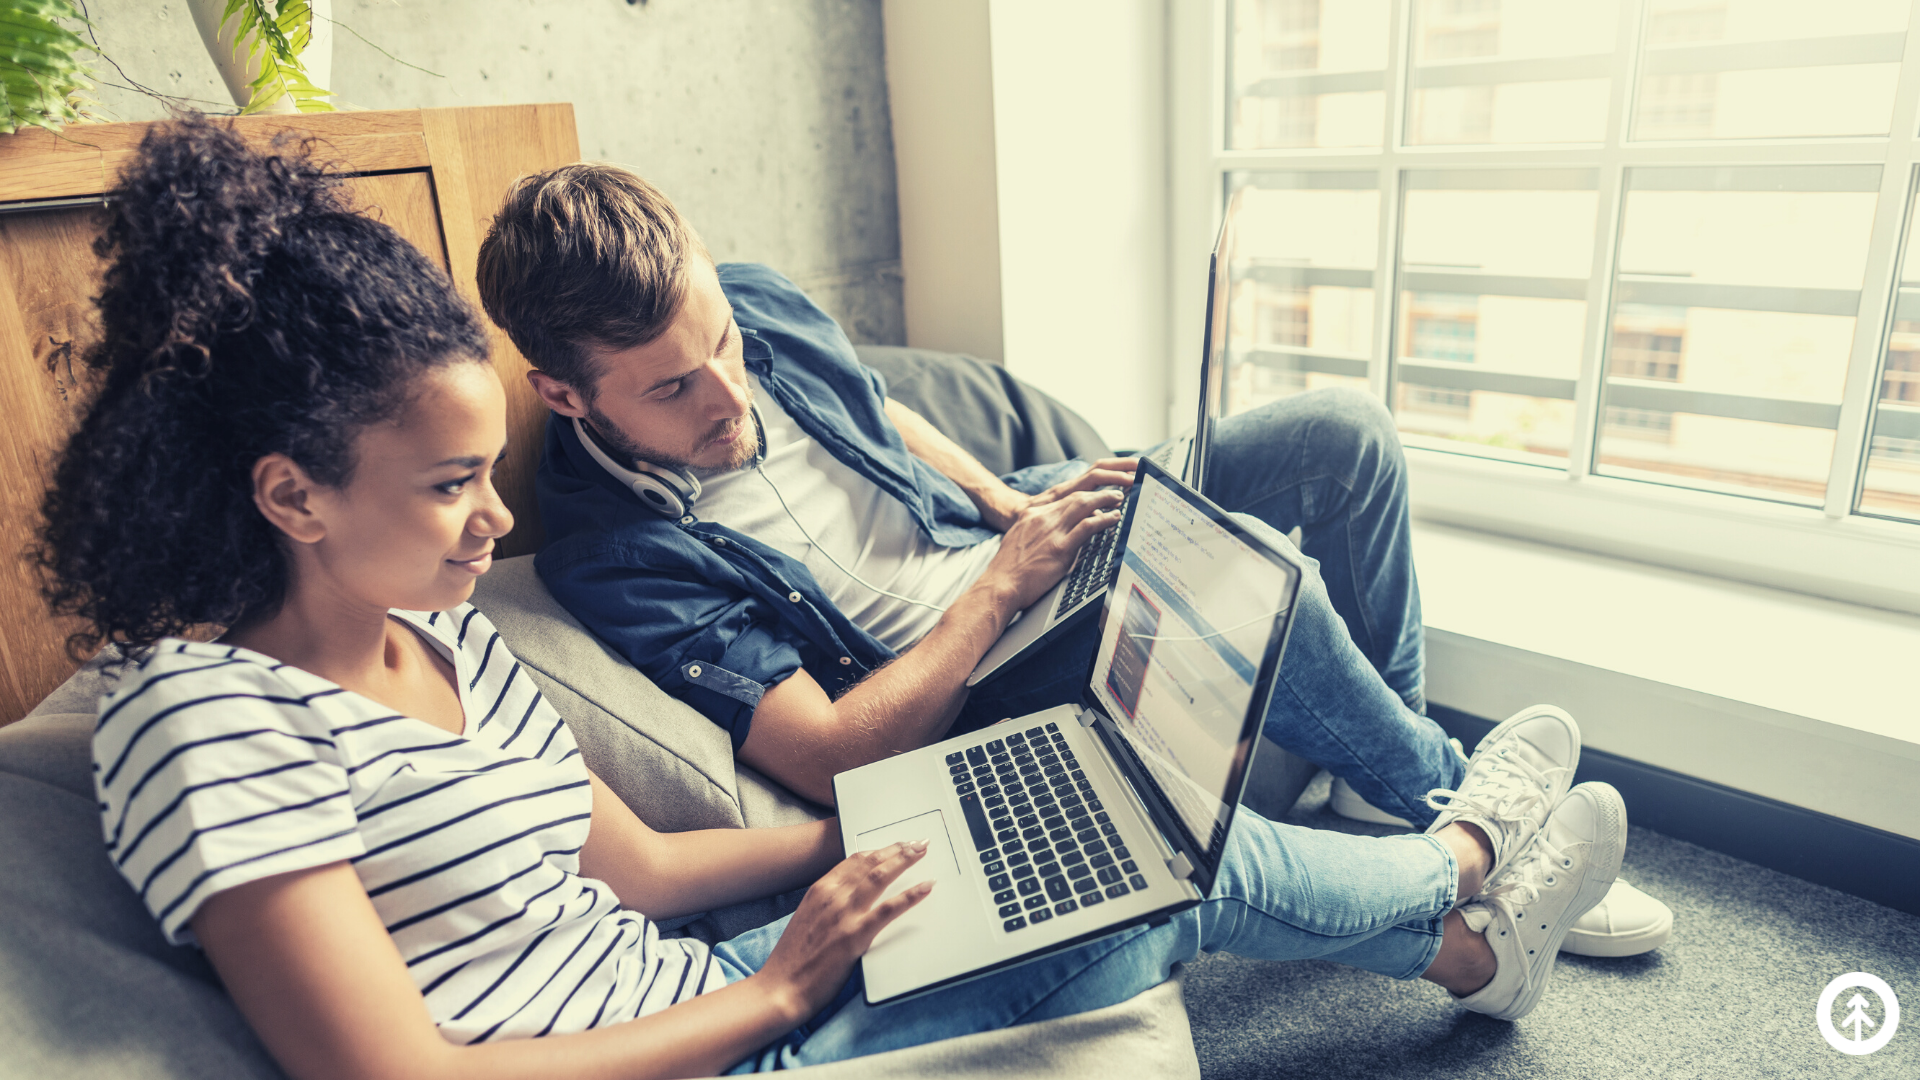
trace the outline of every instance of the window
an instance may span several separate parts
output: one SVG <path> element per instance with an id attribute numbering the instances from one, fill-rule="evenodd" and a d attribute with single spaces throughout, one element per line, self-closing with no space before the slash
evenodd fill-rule
<path id="1" fill-rule="evenodd" d="M 1207 78 L 1209 94 L 1175 92 L 1175 145 L 1210 149 L 1177 162 L 1175 187 L 1235 212 L 1243 237 L 1229 313 L 1235 408 L 1329 385 L 1364 386 L 1393 409 L 1417 473 L 1416 499 L 1426 516 L 1920 612 L 1920 122 L 1920 70 L 1902 74 L 1912 0 L 1830 0 L 1817 6 L 1734 0 L 1221 0 L 1210 14 L 1176 5 L 1177 39 L 1216 42 L 1175 56 L 1175 80 Z M 1205 250 L 1213 226 L 1176 208 L 1176 248 Z"/>
<path id="2" fill-rule="evenodd" d="M 1409 342 L 1408 357 L 1469 363 L 1473 362 L 1479 297 L 1428 293 L 1412 293 L 1408 307 L 1410 329 L 1406 336 Z"/>
<path id="3" fill-rule="evenodd" d="M 1618 305 L 1609 342 L 1608 373 L 1610 377 L 1668 382 L 1679 382 L 1686 336 L 1686 309 L 1624 303 Z"/>
<path id="4" fill-rule="evenodd" d="M 1667 444 L 1672 443 L 1674 414 L 1670 412 L 1614 406 L 1608 406 L 1605 411 L 1604 420 L 1607 434 L 1627 438 L 1642 439 Z"/>

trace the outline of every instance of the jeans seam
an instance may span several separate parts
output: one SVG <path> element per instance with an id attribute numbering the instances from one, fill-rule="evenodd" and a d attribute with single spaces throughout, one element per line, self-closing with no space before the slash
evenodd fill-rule
<path id="1" fill-rule="evenodd" d="M 1242 920 L 1247 913 L 1258 914 L 1299 932 L 1324 940 L 1339 941 L 1349 939 L 1361 933 L 1382 932 L 1404 924 L 1414 916 L 1410 914 L 1401 916 L 1386 922 L 1376 922 L 1360 929 L 1351 934 L 1339 935 L 1329 934 L 1311 927 L 1302 925 L 1282 915 L 1260 908 L 1244 897 L 1236 896 L 1222 896 L 1214 899 L 1214 903 L 1235 903 L 1243 909 Z"/>
<path id="2" fill-rule="evenodd" d="M 1369 766 L 1347 741 L 1342 738 L 1337 730 L 1323 719 L 1318 711 L 1309 706 L 1285 678 L 1283 665 L 1281 683 L 1303 713 L 1312 717 L 1331 740 L 1345 750 L 1348 756 L 1373 779 L 1390 790 L 1395 798 L 1402 800 L 1401 810 L 1411 811 L 1405 815 L 1410 821 L 1421 815 L 1411 804 L 1406 802 L 1400 792 Z"/>
<path id="3" fill-rule="evenodd" d="M 1118 952 L 1128 943 L 1143 935 L 1135 934 L 1106 939 L 1111 943 L 1111 946 L 1067 977 L 1056 981 L 1055 986 L 1012 1018 L 1006 1026 L 1011 1027 L 1026 1022 L 1025 1018 L 1038 1010 L 1062 991 L 1073 985 L 1090 970 L 1103 963 Z"/>
<path id="4" fill-rule="evenodd" d="M 1442 905 L 1438 918 L 1443 921 L 1446 914 L 1458 907 L 1459 869 L 1458 863 L 1449 847 L 1430 834 L 1420 833 L 1419 838 L 1428 842 L 1439 852 L 1448 870 L 1441 881 L 1438 898 Z M 1409 979 L 1423 975 L 1437 958 L 1444 941 L 1444 921 L 1440 933 L 1428 932 L 1433 939 L 1429 952 L 1418 965 L 1400 978 Z"/>
<path id="5" fill-rule="evenodd" d="M 1349 577 L 1349 585 L 1355 598 L 1361 628 L 1371 642 L 1380 643 L 1381 636 L 1371 615 L 1368 595 L 1359 578 L 1361 563 L 1360 554 L 1356 549 L 1356 541 L 1351 506 L 1356 488 L 1337 474 L 1321 473 L 1313 476 L 1303 477 L 1290 484 L 1281 486 L 1246 502 L 1241 511 L 1259 516 L 1256 507 L 1289 491 L 1322 481 L 1329 481 L 1341 487 L 1346 493 L 1347 570 Z M 1362 648 L 1363 655 L 1369 652 Z"/>

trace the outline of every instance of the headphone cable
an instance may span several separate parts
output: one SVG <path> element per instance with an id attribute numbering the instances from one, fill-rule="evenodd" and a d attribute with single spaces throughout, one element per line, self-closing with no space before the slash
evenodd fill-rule
<path id="1" fill-rule="evenodd" d="M 930 609 L 944 614 L 948 608 L 882 589 L 869 583 L 838 562 L 827 548 L 814 539 L 788 505 L 778 487 L 765 472 L 759 459 L 753 463 L 754 469 L 773 492 L 788 517 L 815 551 L 819 552 L 824 558 L 849 579 L 874 593 L 911 605 Z M 758 424 L 758 415 L 755 409 L 755 419 Z M 764 442 L 761 453 L 764 458 Z"/>

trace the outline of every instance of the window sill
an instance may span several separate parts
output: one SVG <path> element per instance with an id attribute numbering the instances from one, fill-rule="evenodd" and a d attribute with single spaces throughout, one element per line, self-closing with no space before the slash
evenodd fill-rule
<path id="1" fill-rule="evenodd" d="M 1843 603 L 1920 615 L 1920 525 L 1852 515 L 1832 519 L 1817 509 L 1606 476 L 1589 476 L 1573 484 L 1561 470 L 1411 446 L 1407 452 L 1416 516 L 1428 521 L 1603 554 L 1837 600 Z"/>
<path id="2" fill-rule="evenodd" d="M 1536 700 L 1561 704 L 1580 720 L 1586 745 L 1630 759 L 1907 837 L 1920 839 L 1920 713 L 1907 682 L 1914 655 L 1920 655 L 1920 617 L 1745 584 L 1454 527 L 1428 519 L 1417 521 L 1414 531 L 1428 641 L 1427 697 L 1435 704 L 1496 720 Z"/>

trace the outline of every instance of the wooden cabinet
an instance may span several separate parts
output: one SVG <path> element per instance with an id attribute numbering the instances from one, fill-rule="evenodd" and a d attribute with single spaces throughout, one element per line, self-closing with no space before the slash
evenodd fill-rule
<path id="1" fill-rule="evenodd" d="M 21 717 L 73 671 L 64 641 L 74 628 L 49 615 L 25 551 L 34 537 L 50 458 L 62 442 L 86 393 L 77 357 L 94 331 L 93 299 L 102 265 L 91 248 L 106 218 L 103 197 L 151 124 L 74 125 L 58 135 L 35 128 L 0 138 L 0 725 Z M 478 247 L 498 202 L 513 179 L 579 158 L 571 105 L 558 104 L 240 118 L 232 122 L 240 133 L 264 147 L 282 138 L 311 140 L 314 157 L 336 164 L 361 210 L 386 222 L 448 269 L 463 293 L 478 306 L 474 280 Z M 526 363 L 503 333 L 493 330 L 493 359 L 508 393 L 510 446 L 498 480 L 517 525 L 497 546 L 501 557 L 530 553 L 540 546 L 539 520 L 532 487 L 546 411 L 525 382 Z"/>

